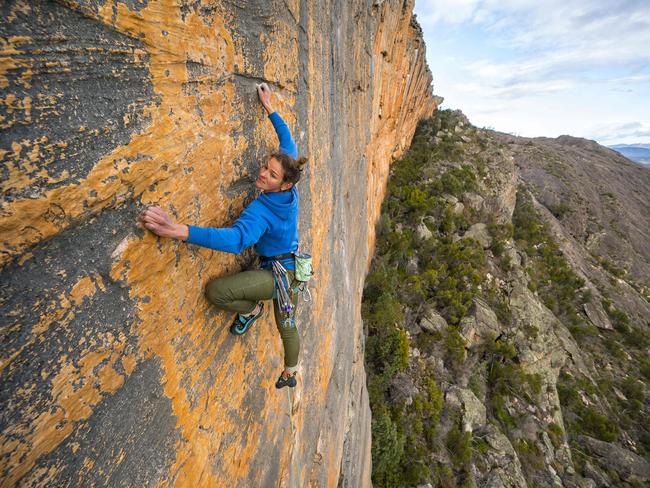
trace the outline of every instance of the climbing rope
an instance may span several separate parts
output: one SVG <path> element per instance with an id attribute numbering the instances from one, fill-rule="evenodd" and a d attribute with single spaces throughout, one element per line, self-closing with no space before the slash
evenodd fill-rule
<path id="1" fill-rule="evenodd" d="M 292 388 L 287 388 L 290 428 L 291 436 L 294 442 L 294 450 L 292 450 L 292 467 L 293 469 L 295 486 L 299 488 L 299 481 L 300 473 L 296 466 L 296 453 L 297 447 L 295 444 L 295 432 L 292 413 L 293 411 L 293 397 L 291 392 Z"/>

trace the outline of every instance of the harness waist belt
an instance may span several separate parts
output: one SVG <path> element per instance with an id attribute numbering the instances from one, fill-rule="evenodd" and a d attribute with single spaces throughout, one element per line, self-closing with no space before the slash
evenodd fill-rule
<path id="1" fill-rule="evenodd" d="M 270 261 L 274 261 L 272 260 L 278 261 L 290 258 L 291 258 L 295 255 L 292 253 L 285 253 L 279 255 L 267 257 L 268 256 L 261 256 L 260 254 L 260 259 L 265 262 Z"/>

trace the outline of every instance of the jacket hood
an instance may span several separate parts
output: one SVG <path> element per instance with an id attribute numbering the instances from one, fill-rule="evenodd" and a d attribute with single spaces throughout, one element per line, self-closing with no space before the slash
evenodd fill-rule
<path id="1" fill-rule="evenodd" d="M 282 220 L 285 220 L 295 213 L 298 206 L 298 194 L 296 185 L 293 185 L 290 191 L 263 193 L 258 197 L 259 201 L 275 215 Z"/>

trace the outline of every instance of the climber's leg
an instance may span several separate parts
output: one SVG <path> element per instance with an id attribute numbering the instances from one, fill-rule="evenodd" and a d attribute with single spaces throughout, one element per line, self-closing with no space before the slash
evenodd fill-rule
<path id="1" fill-rule="evenodd" d="M 284 373 L 289 374 L 295 373 L 297 366 L 300 347 L 299 335 L 294 321 L 290 326 L 283 327 L 283 319 L 277 299 L 273 299 L 275 321 L 283 343 L 284 351 L 284 364 L 285 368 Z M 292 287 L 296 285 L 294 281 L 294 270 L 287 270 Z M 296 308 L 298 301 L 298 293 L 293 293 L 292 301 Z"/>
<path id="2" fill-rule="evenodd" d="M 274 279 L 271 270 L 250 270 L 212 280 L 206 286 L 206 296 L 210 302 L 218 308 L 243 314 L 248 314 L 252 312 L 259 301 L 273 298 L 274 288 Z"/>

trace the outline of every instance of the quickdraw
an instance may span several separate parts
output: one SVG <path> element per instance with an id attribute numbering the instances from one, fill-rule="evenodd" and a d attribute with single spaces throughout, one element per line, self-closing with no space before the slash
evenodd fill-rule
<path id="1" fill-rule="evenodd" d="M 283 327 L 288 327 L 295 326 L 295 321 L 294 316 L 295 308 L 292 301 L 291 294 L 292 292 L 287 271 L 279 261 L 272 261 L 272 272 L 274 277 L 275 285 L 277 292 L 277 299 L 280 310 L 285 319 L 281 322 Z"/>

